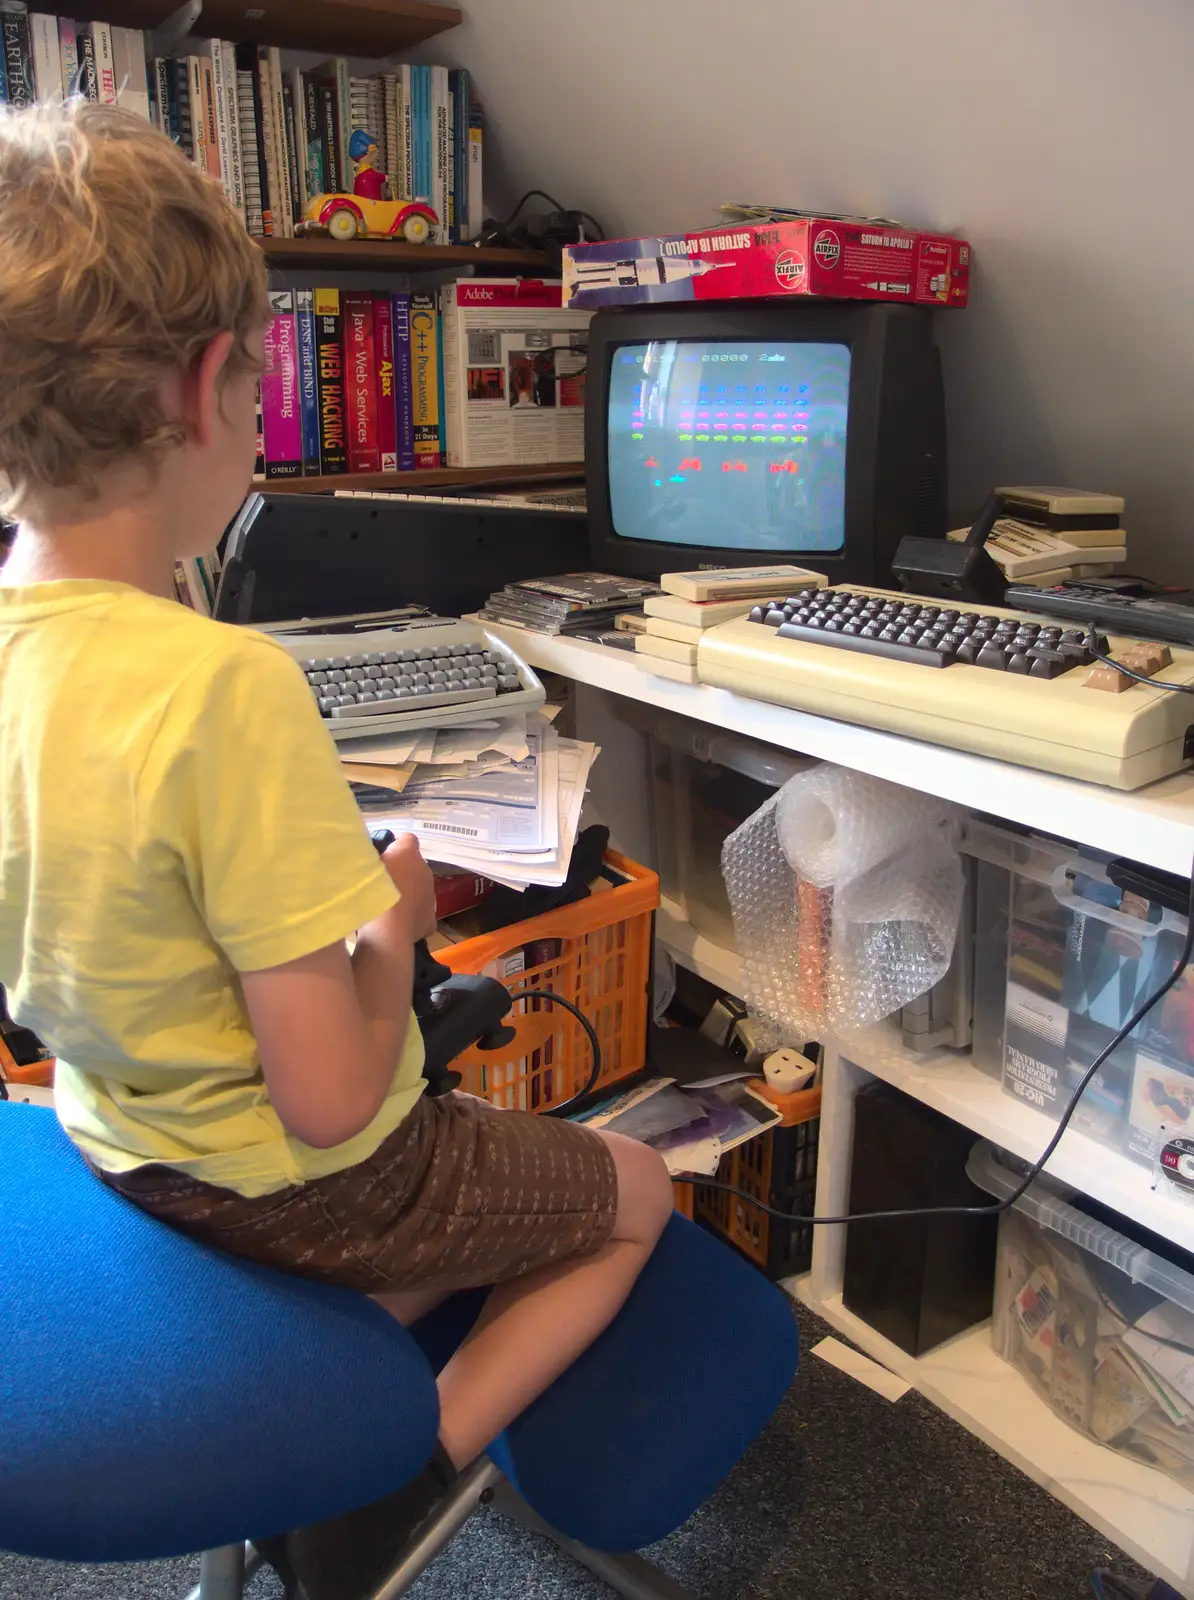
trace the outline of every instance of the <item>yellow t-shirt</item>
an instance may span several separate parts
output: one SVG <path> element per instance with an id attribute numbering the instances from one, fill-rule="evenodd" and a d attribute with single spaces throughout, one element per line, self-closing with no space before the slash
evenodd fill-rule
<path id="1" fill-rule="evenodd" d="M 342 939 L 396 903 L 397 895 L 372 846 L 302 672 L 277 644 L 261 635 L 202 618 L 178 604 L 116 582 L 67 580 L 0 589 L 0 970 L 14 1017 L 37 1033 L 57 1054 L 55 1105 L 66 1132 L 102 1169 L 120 1172 L 154 1161 L 252 1197 L 338 1171 L 367 1158 L 412 1109 L 422 1089 L 422 1040 L 412 1020 L 387 1100 L 366 1130 L 337 1148 L 315 1150 L 286 1133 L 269 1101 L 237 974 L 285 963 Z"/>

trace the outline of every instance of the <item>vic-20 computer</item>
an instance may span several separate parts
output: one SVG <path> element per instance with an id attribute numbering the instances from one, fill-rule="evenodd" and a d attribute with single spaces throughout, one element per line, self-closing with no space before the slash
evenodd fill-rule
<path id="1" fill-rule="evenodd" d="M 1194 649 L 1098 633 L 1094 648 L 1150 681 L 1141 684 L 1095 659 L 1087 629 L 1031 613 L 987 606 L 936 604 L 900 592 L 829 587 L 757 603 L 748 616 L 710 628 L 700 640 L 697 664 L 700 681 L 756 698 L 1129 791 L 1175 772 L 1194 756 L 1194 698 L 1165 686 L 1194 683 Z"/>

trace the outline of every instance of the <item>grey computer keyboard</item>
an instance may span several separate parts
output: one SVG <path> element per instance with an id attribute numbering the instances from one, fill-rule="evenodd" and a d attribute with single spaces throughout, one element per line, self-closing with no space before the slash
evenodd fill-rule
<path id="1" fill-rule="evenodd" d="M 302 667 L 333 738 L 338 741 L 430 726 L 440 727 L 531 711 L 543 704 L 546 693 L 531 669 L 503 641 L 472 622 L 422 616 L 367 626 L 372 619 L 349 619 L 268 629 Z"/>

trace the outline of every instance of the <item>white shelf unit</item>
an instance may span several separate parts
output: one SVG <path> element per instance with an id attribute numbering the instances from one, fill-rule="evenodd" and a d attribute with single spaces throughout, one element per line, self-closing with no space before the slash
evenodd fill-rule
<path id="1" fill-rule="evenodd" d="M 785 1282 L 785 1288 L 864 1352 L 894 1372 L 1183 1595 L 1194 1596 L 1194 1495 L 1160 1472 L 1119 1455 L 1082 1436 L 1055 1415 L 1014 1368 L 997 1356 L 991 1345 L 989 1324 L 983 1324 L 917 1359 L 906 1354 L 843 1306 L 840 1292 L 820 1300 L 807 1276 Z"/>
<path id="2" fill-rule="evenodd" d="M 600 800 L 616 833 L 634 830 L 636 849 L 649 842 L 649 790 L 611 696 L 639 701 L 952 800 L 969 807 L 1186 875 L 1194 848 L 1194 774 L 1185 774 L 1133 795 L 1081 783 L 758 702 L 705 686 L 680 685 L 645 672 L 626 652 L 504 627 L 498 630 L 532 665 L 574 679 L 586 735 L 617 751 L 613 773 Z M 908 1356 L 842 1306 L 844 1228 L 817 1227 L 810 1274 L 786 1286 L 847 1338 L 911 1384 L 1185 1596 L 1194 1600 L 1194 1495 L 1153 1469 L 1098 1446 L 1067 1426 L 992 1349 L 986 1323 L 917 1360 Z M 1055 1130 L 1044 1114 L 1014 1099 L 966 1056 L 943 1050 L 920 1054 L 905 1049 L 898 1027 L 888 1024 L 830 1047 L 826 1059 L 816 1206 L 822 1216 L 847 1212 L 856 1095 L 866 1084 L 880 1078 L 1021 1158 L 1037 1159 Z M 1065 1135 L 1048 1167 L 1058 1178 L 1187 1249 L 1194 1249 L 1194 1210 L 1153 1191 L 1149 1171 L 1079 1133 Z M 733 993 L 742 992 L 738 957 L 695 931 L 676 902 L 665 899 L 657 916 L 657 936 L 677 961 Z"/>
<path id="3" fill-rule="evenodd" d="M 1060 1420 L 1012 1367 L 995 1355 L 986 1323 L 916 1360 L 843 1307 L 845 1228 L 823 1226 L 815 1229 L 811 1273 L 787 1286 L 804 1302 L 875 1359 L 896 1372 L 1189 1599 L 1194 1600 L 1194 1496 L 1160 1472 L 1094 1444 Z M 829 1049 L 824 1072 L 816 1208 L 822 1216 L 848 1213 L 855 1096 L 869 1083 L 879 1078 L 1022 1158 L 1037 1159 L 1054 1130 L 1048 1118 L 1004 1094 L 999 1084 L 962 1057 L 943 1050 L 922 1056 L 904 1049 L 897 1030 L 888 1024 Z M 1153 1192 L 1147 1171 L 1080 1134 L 1067 1132 L 1047 1170 L 1187 1249 L 1194 1245 L 1194 1210 Z"/>
<path id="4" fill-rule="evenodd" d="M 482 624 L 505 639 L 530 665 L 621 696 L 666 709 L 794 751 L 824 759 L 1021 824 L 1050 831 L 1115 855 L 1130 849 L 1133 859 L 1188 877 L 1194 855 L 1194 771 L 1182 773 L 1134 793 L 1127 793 L 782 707 L 709 686 L 678 684 L 645 671 L 631 652 L 487 622 Z"/>
<path id="5" fill-rule="evenodd" d="M 922 1055 L 904 1049 L 897 1029 L 886 1024 L 838 1046 L 841 1057 L 1023 1159 L 1035 1162 L 1054 1133 L 1056 1124 L 1042 1113 L 1005 1093 L 998 1080 L 975 1067 L 969 1057 L 943 1049 Z M 1046 1169 L 1050 1174 L 1186 1250 L 1194 1251 L 1194 1207 L 1154 1189 L 1150 1170 L 1080 1132 L 1067 1130 Z"/>

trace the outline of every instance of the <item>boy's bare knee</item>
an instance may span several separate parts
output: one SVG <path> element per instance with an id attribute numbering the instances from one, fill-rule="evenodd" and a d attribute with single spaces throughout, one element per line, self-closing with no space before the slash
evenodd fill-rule
<path id="1" fill-rule="evenodd" d="M 672 1184 L 663 1159 L 649 1146 L 613 1133 L 603 1133 L 614 1160 L 618 1179 L 618 1209 L 614 1237 L 653 1247 L 669 1220 L 673 1207 Z"/>

